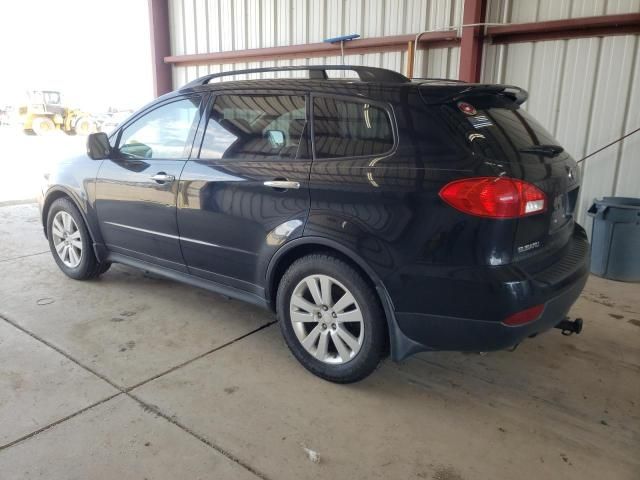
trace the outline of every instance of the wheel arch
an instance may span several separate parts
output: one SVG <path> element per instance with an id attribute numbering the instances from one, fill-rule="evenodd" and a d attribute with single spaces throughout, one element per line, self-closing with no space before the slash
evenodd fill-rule
<path id="1" fill-rule="evenodd" d="M 286 270 L 294 261 L 303 256 L 308 254 L 320 252 L 328 252 L 333 253 L 356 267 L 360 271 L 371 286 L 375 288 L 382 283 L 378 276 L 359 256 L 343 245 L 337 242 L 321 237 L 301 237 L 288 242 L 275 253 L 271 259 L 267 268 L 266 275 L 266 286 L 265 291 L 267 299 L 271 305 L 275 305 L 275 298 L 279 282 Z"/>
<path id="2" fill-rule="evenodd" d="M 41 219 L 45 235 L 48 239 L 47 222 L 48 214 L 52 204 L 58 199 L 62 198 L 66 198 L 72 202 L 76 207 L 79 210 L 92 241 L 95 245 L 95 235 L 91 228 L 91 224 L 88 222 L 85 210 L 81 204 L 69 190 L 61 186 L 57 186 L 48 191 L 43 201 L 42 208 Z"/>
<path id="3" fill-rule="evenodd" d="M 374 288 L 385 314 L 390 353 L 393 360 L 400 361 L 416 351 L 417 345 L 405 336 L 397 324 L 393 303 L 387 289 L 378 275 L 361 257 L 347 247 L 337 242 L 321 237 L 301 237 L 287 243 L 276 252 L 269 263 L 266 274 L 265 296 L 270 307 L 275 313 L 276 307 L 275 298 L 279 282 L 288 267 L 297 259 L 311 253 L 326 252 L 334 254 L 356 268 L 367 282 Z"/>

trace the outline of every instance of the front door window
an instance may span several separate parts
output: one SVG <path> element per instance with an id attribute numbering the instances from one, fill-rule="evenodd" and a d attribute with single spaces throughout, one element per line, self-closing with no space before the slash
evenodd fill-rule
<path id="1" fill-rule="evenodd" d="M 189 140 L 199 108 L 200 98 L 186 98 L 181 100 L 163 105 L 153 110 L 129 125 L 122 132 L 119 143 L 119 152 L 124 158 L 143 159 L 181 159 L 187 157 L 190 144 Z"/>

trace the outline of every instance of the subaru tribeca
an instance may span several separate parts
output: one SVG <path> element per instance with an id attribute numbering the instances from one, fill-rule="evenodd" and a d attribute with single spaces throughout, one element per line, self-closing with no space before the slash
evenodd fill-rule
<path id="1" fill-rule="evenodd" d="M 72 279 L 89 279 L 104 273 L 115 261 L 268 308 L 276 313 L 284 339 L 295 357 L 310 371 L 327 380 L 344 383 L 356 381 L 371 373 L 387 353 L 397 362 L 417 352 L 438 350 L 483 351 L 513 347 L 525 339 L 566 322 L 566 314 L 579 295 L 588 276 L 588 243 L 584 229 L 573 220 L 580 184 L 575 162 L 550 134 L 521 107 L 527 92 L 515 87 L 440 80 L 413 80 L 388 70 L 356 66 L 306 66 L 235 71 L 204 76 L 140 109 L 108 136 L 99 132 L 88 137 L 87 154 L 66 160 L 49 172 L 40 203 L 44 228 L 56 264 Z M 309 78 L 218 81 L 227 75 L 306 70 Z M 328 70 L 344 71 L 341 78 L 328 78 Z"/>

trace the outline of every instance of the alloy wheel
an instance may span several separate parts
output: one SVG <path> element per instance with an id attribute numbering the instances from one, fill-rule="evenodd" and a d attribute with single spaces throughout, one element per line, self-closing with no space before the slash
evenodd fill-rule
<path id="1" fill-rule="evenodd" d="M 296 285 L 290 300 L 290 319 L 295 333 L 300 343 L 307 352 L 317 359 L 328 364 L 344 364 L 355 358 L 362 346 L 365 334 L 362 312 L 353 294 L 342 284 L 330 276 L 319 274 L 315 274 L 306 277 Z"/>
<path id="2" fill-rule="evenodd" d="M 77 268 L 81 261 L 83 249 L 81 233 L 73 217 L 67 211 L 60 211 L 55 216 L 52 223 L 51 231 L 54 247 L 59 257 L 65 265 L 70 268 Z"/>

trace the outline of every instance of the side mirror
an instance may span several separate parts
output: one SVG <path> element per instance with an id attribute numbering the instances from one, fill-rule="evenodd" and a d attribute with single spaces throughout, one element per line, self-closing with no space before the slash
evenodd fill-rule
<path id="1" fill-rule="evenodd" d="M 87 139 L 87 152 L 88 156 L 94 160 L 100 160 L 109 158 L 111 154 L 111 148 L 107 134 L 103 132 L 99 132 L 90 134 Z"/>
<path id="2" fill-rule="evenodd" d="M 270 143 L 273 148 L 282 148 L 285 144 L 285 135 L 283 131 L 279 130 L 266 130 L 266 136 Z"/>

